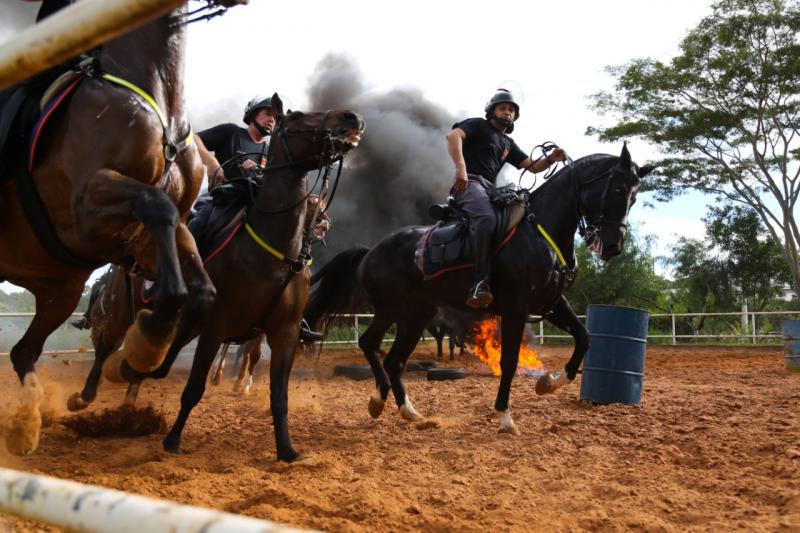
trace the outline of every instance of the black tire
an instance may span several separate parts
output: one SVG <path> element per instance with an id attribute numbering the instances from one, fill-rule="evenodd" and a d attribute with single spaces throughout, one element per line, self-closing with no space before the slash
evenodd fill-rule
<path id="1" fill-rule="evenodd" d="M 427 371 L 427 380 L 432 381 L 440 381 L 462 379 L 466 377 L 466 373 L 465 368 L 432 368 Z"/>
<path id="2" fill-rule="evenodd" d="M 360 381 L 370 379 L 374 377 L 370 365 L 336 365 L 334 368 L 333 375 L 336 376 L 347 377 L 347 378 Z"/>
<path id="3" fill-rule="evenodd" d="M 419 360 L 421 361 L 416 361 L 419 365 L 426 369 L 434 368 L 438 367 L 438 365 L 437 361 L 431 360 Z"/>
<path id="4" fill-rule="evenodd" d="M 417 361 L 407 361 L 405 368 L 405 372 L 413 372 L 426 371 L 427 369 Z"/>

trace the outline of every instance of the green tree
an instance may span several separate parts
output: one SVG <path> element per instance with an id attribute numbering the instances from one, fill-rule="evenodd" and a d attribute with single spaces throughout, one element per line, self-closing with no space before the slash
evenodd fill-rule
<path id="1" fill-rule="evenodd" d="M 748 302 L 750 310 L 762 311 L 772 302 L 782 296 L 784 285 L 790 283 L 791 275 L 784 261 L 780 261 L 781 253 L 781 246 L 766 230 L 755 211 L 745 206 L 727 204 L 720 207 L 711 207 L 704 221 L 706 225 L 706 234 L 713 248 L 721 253 L 719 260 L 727 276 L 740 291 L 743 299 Z"/>
<path id="2" fill-rule="evenodd" d="M 749 206 L 757 213 L 781 248 L 791 273 L 795 291 L 800 295 L 799 231 L 793 214 L 800 188 L 800 49 L 798 42 L 800 26 L 800 6 L 796 0 L 718 0 L 712 7 L 713 13 L 701 21 L 680 44 L 681 53 L 667 63 L 650 59 L 635 59 L 620 67 L 608 68 L 617 79 L 614 91 L 593 95 L 595 109 L 616 115 L 620 121 L 608 128 L 589 128 L 587 132 L 607 141 L 636 136 L 655 144 L 666 156 L 659 162 L 662 170 L 646 184 L 655 191 L 659 200 L 667 200 L 687 189 L 694 189 Z"/>
<path id="3" fill-rule="evenodd" d="M 651 253 L 651 237 L 640 239 L 631 231 L 627 237 L 623 252 L 611 261 L 605 263 L 595 255 L 589 252 L 583 242 L 576 244 L 576 254 L 578 274 L 575 282 L 566 295 L 578 314 L 584 314 L 589 304 L 603 304 L 624 305 L 654 309 L 659 309 L 659 299 L 666 282 L 654 272 L 654 258 Z"/>

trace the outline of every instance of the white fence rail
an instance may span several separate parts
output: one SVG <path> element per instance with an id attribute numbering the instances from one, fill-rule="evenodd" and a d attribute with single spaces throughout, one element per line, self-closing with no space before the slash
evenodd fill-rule
<path id="1" fill-rule="evenodd" d="M 780 332 L 780 321 L 788 319 L 800 319 L 800 311 L 779 311 L 757 312 L 743 312 L 709 313 L 675 313 L 650 314 L 651 331 L 648 335 L 648 340 L 654 342 L 667 342 L 675 345 L 681 342 L 711 340 L 755 344 L 766 342 L 779 343 L 782 336 Z M 43 355 L 92 353 L 92 346 L 88 331 L 80 333 L 66 324 L 60 329 L 64 338 L 60 343 L 46 345 Z M 683 318 L 724 317 L 734 318 L 736 327 L 726 332 L 680 334 L 678 325 Z M 23 334 L 27 324 L 9 328 L 3 322 L 7 320 L 31 319 L 34 313 L 16 313 L 2 312 L 0 316 L 0 356 L 8 356 L 11 347 Z M 331 345 L 352 345 L 357 343 L 365 323 L 372 319 L 373 314 L 348 314 L 339 316 L 340 319 L 351 320 L 352 337 L 326 340 L 325 343 Z M 546 332 L 544 321 L 534 325 L 534 341 L 543 344 L 550 340 L 571 338 L 568 334 Z M 653 322 L 663 318 L 665 326 L 659 331 L 654 331 Z M 776 318 L 775 323 L 765 330 L 764 325 L 768 317 Z M 530 322 L 536 322 L 539 317 L 531 315 Z M 387 336 L 383 342 L 391 342 L 394 338 Z M 79 312 L 72 317 L 82 316 Z M 579 317 L 585 320 L 585 314 Z"/>

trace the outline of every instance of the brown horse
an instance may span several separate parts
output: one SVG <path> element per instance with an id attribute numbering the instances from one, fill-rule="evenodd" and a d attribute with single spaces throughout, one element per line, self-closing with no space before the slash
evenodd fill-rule
<path id="1" fill-rule="evenodd" d="M 242 344 L 237 348 L 236 360 L 240 365 L 236 380 L 232 391 L 246 395 L 250 394 L 255 366 L 260 360 L 262 355 L 261 346 L 264 340 L 264 335 L 262 334 L 257 337 Z M 322 212 L 313 228 L 312 237 L 315 242 L 322 242 L 331 226 L 331 221 L 328 213 Z M 224 375 L 227 354 L 230 345 L 225 342 L 219 356 L 219 362 L 212 373 L 210 381 L 211 385 L 219 385 Z M 306 228 L 310 227 L 315 207 L 318 200 L 318 196 L 312 195 L 309 199 L 308 209 L 306 219 Z"/>
<path id="2" fill-rule="evenodd" d="M 108 379 L 134 382 L 142 379 L 165 377 L 183 345 L 199 335 L 198 342 L 189 379 L 181 399 L 181 408 L 177 420 L 163 443 L 167 451 L 178 453 L 182 430 L 191 411 L 203 396 L 209 371 L 220 345 L 227 341 L 246 341 L 264 332 L 271 350 L 270 377 L 270 398 L 278 459 L 289 462 L 299 457 L 291 444 L 288 431 L 288 383 L 295 352 L 298 346 L 300 323 L 309 292 L 310 276 L 306 264 L 312 237 L 303 230 L 309 193 L 306 172 L 317 168 L 318 176 L 359 143 L 365 124 L 360 116 L 348 110 L 333 110 L 326 112 L 306 113 L 294 112 L 278 121 L 267 154 L 269 162 L 261 188 L 245 214 L 246 228 L 233 235 L 231 242 L 204 265 L 217 290 L 217 296 L 209 313 L 209 319 L 202 323 L 180 322 L 173 342 L 162 365 L 153 372 L 136 372 L 128 363 L 112 354 L 103 366 L 103 375 Z M 271 101 L 279 116 L 282 104 L 276 93 Z"/>
<path id="3" fill-rule="evenodd" d="M 146 299 L 143 293 L 144 277 L 132 276 L 127 280 L 128 274 L 121 268 L 115 266 L 110 269 L 108 275 L 104 275 L 92 289 L 92 298 L 82 321 L 78 327 L 91 329 L 91 335 L 95 353 L 94 363 L 87 377 L 83 390 L 79 393 L 74 393 L 68 400 L 68 410 L 75 411 L 85 409 L 95 400 L 103 364 L 111 353 L 119 348 L 122 343 L 125 332 L 136 312 L 151 307 L 152 300 Z M 263 339 L 263 334 L 258 337 L 242 345 L 244 355 L 236 389 L 248 394 L 252 378 L 253 369 L 260 359 L 260 344 Z M 315 241 L 321 241 L 330 227 L 330 217 L 323 212 L 313 221 L 319 199 L 316 194 L 308 197 L 305 223 L 304 227 L 309 228 L 313 222 L 312 235 Z M 125 399 L 125 404 L 133 404 L 137 398 L 140 382 L 130 383 Z M 220 375 L 224 368 L 225 355 L 228 345 L 223 346 L 222 361 L 214 376 Z M 324 201 L 320 207 L 325 208 Z"/>
<path id="4" fill-rule="evenodd" d="M 109 262 L 133 268 L 156 281 L 155 302 L 152 312 L 141 313 L 126 334 L 126 348 L 136 347 L 136 356 L 129 364 L 143 372 L 159 366 L 174 336 L 178 319 L 190 322 L 202 320 L 216 295 L 184 220 L 200 189 L 202 168 L 185 114 L 183 88 L 186 7 L 181 8 L 104 45 L 98 56 L 99 71 L 88 73 L 73 91 L 65 108 L 56 114 L 39 140 L 35 160 L 30 167 L 33 185 L 48 218 L 43 225 L 51 227 L 56 245 L 45 248 L 23 212 L 31 210 L 17 198 L 27 182 L 15 172 L 15 179 L 0 184 L 4 208 L 0 212 L 0 242 L 14 244 L 0 247 L 0 277 L 33 292 L 37 303 L 36 314 L 24 336 L 11 350 L 12 365 L 23 385 L 22 406 L 14 426 L 6 435 L 7 448 L 15 453 L 29 452 L 37 448 L 41 418 L 37 409 L 43 393 L 33 368 L 50 333 L 67 319 L 76 306 L 92 269 Z"/>

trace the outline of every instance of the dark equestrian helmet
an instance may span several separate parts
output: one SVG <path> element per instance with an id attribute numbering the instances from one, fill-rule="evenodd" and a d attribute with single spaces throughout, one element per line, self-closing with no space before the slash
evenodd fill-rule
<path id="1" fill-rule="evenodd" d="M 485 108 L 486 116 L 486 120 L 491 120 L 495 106 L 501 103 L 508 102 L 512 103 L 515 108 L 515 121 L 520 117 L 520 107 L 519 103 L 510 90 L 499 87 L 495 93 L 487 103 Z"/>
<path id="2" fill-rule="evenodd" d="M 243 119 L 244 123 L 249 125 L 256 113 L 261 109 L 268 108 L 272 108 L 272 97 L 257 96 L 249 101 L 244 110 L 244 114 Z"/>

